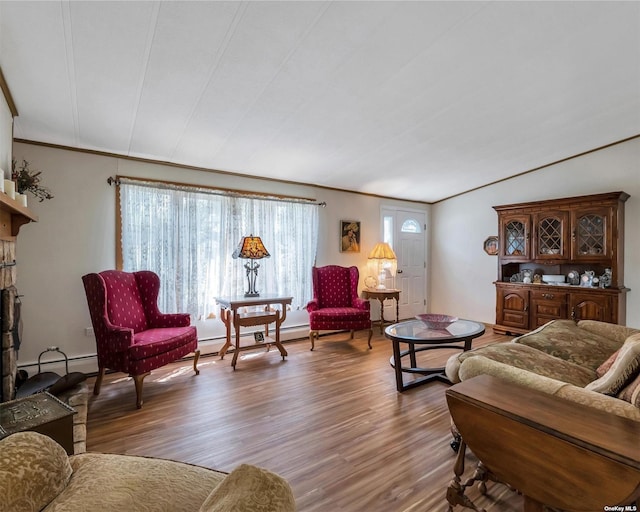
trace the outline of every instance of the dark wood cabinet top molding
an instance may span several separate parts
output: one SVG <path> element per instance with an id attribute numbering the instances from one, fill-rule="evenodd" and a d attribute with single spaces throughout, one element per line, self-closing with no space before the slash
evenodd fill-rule
<path id="1" fill-rule="evenodd" d="M 520 210 L 526 209 L 528 210 L 538 208 L 541 210 L 548 210 L 560 207 L 569 207 L 578 204 L 585 205 L 589 204 L 594 206 L 600 203 L 608 204 L 612 201 L 618 201 L 622 203 L 626 202 L 630 195 L 621 191 L 613 192 L 591 195 L 586 195 L 566 198 L 562 198 L 547 200 L 543 200 L 520 203 L 492 206 L 497 211 Z"/>

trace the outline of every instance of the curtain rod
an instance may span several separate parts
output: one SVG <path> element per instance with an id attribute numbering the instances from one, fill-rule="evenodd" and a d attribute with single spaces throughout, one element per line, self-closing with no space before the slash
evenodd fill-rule
<path id="1" fill-rule="evenodd" d="M 316 199 L 274 194 L 269 194 L 257 192 L 250 192 L 234 189 L 230 189 L 183 183 L 141 178 L 115 175 L 117 176 L 107 178 L 107 184 L 118 186 L 123 183 L 132 185 L 174 190 L 196 191 L 202 193 L 214 195 L 227 196 L 258 199 L 281 202 L 302 203 L 314 204 L 324 208 L 328 204 L 325 202 L 316 202 Z"/>

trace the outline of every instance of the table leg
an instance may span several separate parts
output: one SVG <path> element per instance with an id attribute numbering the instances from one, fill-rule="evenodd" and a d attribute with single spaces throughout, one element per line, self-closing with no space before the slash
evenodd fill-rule
<path id="1" fill-rule="evenodd" d="M 458 505 L 468 508 L 478 512 L 485 512 L 478 508 L 465 494 L 465 490 L 474 482 L 474 477 L 463 484 L 461 480 L 465 467 L 466 444 L 463 439 L 461 443 L 454 466 L 454 478 L 448 486 L 446 494 L 446 498 L 449 504 L 448 508 L 448 512 L 453 512 L 454 508 Z"/>
<path id="2" fill-rule="evenodd" d="M 392 340 L 392 346 L 394 361 L 394 366 L 396 381 L 396 388 L 398 392 L 402 392 L 404 390 L 403 375 L 402 368 L 402 364 L 400 352 L 399 342 L 395 340 Z"/>
<path id="3" fill-rule="evenodd" d="M 384 317 L 384 298 L 380 296 L 379 300 L 380 304 L 380 334 L 383 334 L 383 326 L 385 322 Z"/>
<path id="4" fill-rule="evenodd" d="M 227 351 L 231 345 L 231 314 L 230 310 L 226 309 L 221 309 L 221 319 L 223 323 L 226 327 L 226 338 L 225 343 L 219 352 L 220 359 L 223 359 Z"/>
<path id="5" fill-rule="evenodd" d="M 396 323 L 400 322 L 399 321 L 399 298 L 397 297 L 395 298 L 396 306 Z"/>
<path id="6" fill-rule="evenodd" d="M 411 368 L 417 368 L 415 345 L 414 343 L 408 343 L 409 349 L 408 347 L 409 352 Z"/>
<path id="7" fill-rule="evenodd" d="M 463 351 L 467 351 L 471 350 L 472 346 L 472 338 L 466 338 L 464 341 L 464 347 Z"/>
<path id="8" fill-rule="evenodd" d="M 279 351 L 281 355 L 283 360 L 288 354 L 286 350 L 280 341 L 280 326 L 282 321 L 280 315 L 280 311 L 277 311 L 276 315 L 275 328 L 275 344 Z"/>
<path id="9" fill-rule="evenodd" d="M 234 322 L 235 336 L 236 340 L 235 349 L 232 361 L 232 366 L 235 371 L 236 364 L 240 350 L 240 326 L 238 322 L 236 320 L 234 315 Z"/>

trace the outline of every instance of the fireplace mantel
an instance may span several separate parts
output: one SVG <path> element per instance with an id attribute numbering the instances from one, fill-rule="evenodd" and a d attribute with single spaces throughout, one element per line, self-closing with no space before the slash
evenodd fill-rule
<path id="1" fill-rule="evenodd" d="M 26 207 L 22 206 L 16 200 L 12 199 L 6 194 L 0 193 L 0 240 L 15 241 L 21 226 L 26 223 L 38 221 L 38 217 Z"/>

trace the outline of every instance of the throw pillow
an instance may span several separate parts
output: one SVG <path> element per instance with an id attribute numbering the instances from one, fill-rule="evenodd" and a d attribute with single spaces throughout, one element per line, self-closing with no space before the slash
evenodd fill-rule
<path id="1" fill-rule="evenodd" d="M 228 475 L 210 494 L 200 508 L 200 512 L 295 512 L 295 503 L 292 491 L 288 483 L 279 475 L 258 467 L 246 464 L 241 464 Z"/>
<path id="2" fill-rule="evenodd" d="M 605 361 L 596 369 L 596 374 L 598 378 L 603 377 L 610 369 L 617 357 L 621 349 L 618 349 Z"/>
<path id="3" fill-rule="evenodd" d="M 72 469 L 65 450 L 51 438 L 35 432 L 21 432 L 10 435 L 0 442 L 0 512 L 38 512 L 50 503 L 66 486 L 72 473 Z"/>
<path id="4" fill-rule="evenodd" d="M 628 402 L 637 407 L 640 408 L 640 373 L 638 373 L 636 377 L 620 391 L 617 397 L 623 400 Z"/>
<path id="5" fill-rule="evenodd" d="M 616 395 L 635 375 L 640 367 L 640 334 L 636 334 L 629 337 L 624 343 L 609 370 L 601 377 L 587 385 L 585 389 L 594 391 L 609 395 Z"/>

